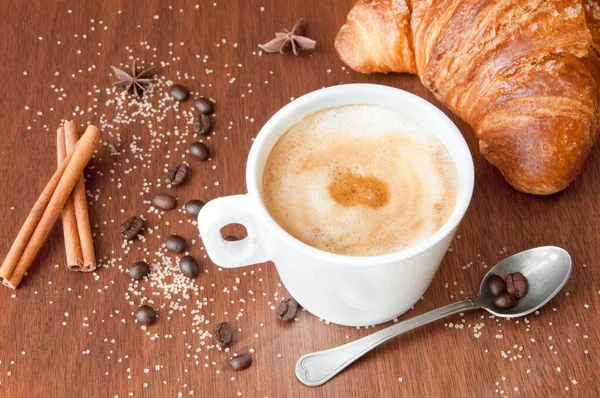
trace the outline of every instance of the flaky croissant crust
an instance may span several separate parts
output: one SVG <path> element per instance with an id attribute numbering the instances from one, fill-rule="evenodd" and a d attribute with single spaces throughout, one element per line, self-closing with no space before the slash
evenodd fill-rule
<path id="1" fill-rule="evenodd" d="M 583 59 L 591 49 L 593 30 L 586 25 L 599 27 L 593 13 L 600 11 L 596 0 L 587 0 L 585 4 L 578 0 L 556 1 L 528 0 L 414 0 L 409 3 L 403 0 L 371 1 L 360 0 L 354 7 L 336 39 L 336 48 L 342 60 L 354 69 L 363 72 L 416 72 L 425 86 L 444 104 L 473 127 L 477 135 L 481 152 L 487 160 L 498 168 L 510 184 L 520 191 L 537 194 L 549 194 L 562 190 L 580 173 L 583 163 L 598 135 L 598 88 Z"/>

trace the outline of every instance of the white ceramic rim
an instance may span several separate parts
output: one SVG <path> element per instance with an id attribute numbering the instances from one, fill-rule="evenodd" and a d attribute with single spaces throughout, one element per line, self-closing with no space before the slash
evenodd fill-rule
<path id="1" fill-rule="evenodd" d="M 472 156 L 462 134 L 453 122 L 440 110 L 432 104 L 422 98 L 403 90 L 387 86 L 374 84 L 345 84 L 328 87 L 311 92 L 289 103 L 274 114 L 262 128 L 255 139 L 248 156 L 246 171 L 246 177 L 248 193 L 254 198 L 257 215 L 271 232 L 284 241 L 300 248 L 313 258 L 346 266 L 358 266 L 373 265 L 394 262 L 405 259 L 426 251 L 452 232 L 462 219 L 469 205 L 472 196 L 474 185 L 474 170 Z M 353 256 L 331 253 L 313 247 L 295 238 L 281 227 L 271 216 L 264 205 L 258 179 L 262 179 L 262 171 L 258 177 L 260 156 L 265 149 L 266 142 L 277 126 L 293 116 L 297 109 L 324 96 L 335 94 L 341 96 L 350 93 L 356 95 L 357 90 L 366 90 L 370 95 L 378 93 L 397 96 L 405 100 L 411 101 L 428 112 L 434 117 L 438 118 L 447 128 L 446 134 L 452 134 L 457 142 L 460 153 L 452 158 L 467 162 L 464 174 L 459 173 L 459 187 L 456 203 L 453 211 L 449 218 L 443 226 L 431 236 L 419 243 L 396 252 L 377 256 Z M 356 102 L 357 104 L 370 102 Z"/>

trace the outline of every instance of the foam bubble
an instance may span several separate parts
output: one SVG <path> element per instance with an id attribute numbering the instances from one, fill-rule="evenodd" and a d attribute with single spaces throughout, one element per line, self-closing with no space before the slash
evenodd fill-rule
<path id="1" fill-rule="evenodd" d="M 419 242 L 432 235 L 446 222 L 455 205 L 458 180 L 456 169 L 447 150 L 436 137 L 410 118 L 392 109 L 374 105 L 349 105 L 322 110 L 310 115 L 289 129 L 277 142 L 268 157 L 262 183 L 262 196 L 268 211 L 281 227 L 298 239 L 316 248 L 335 253 L 358 256 L 377 255 L 395 252 Z M 340 193 L 339 189 L 348 190 Z"/>

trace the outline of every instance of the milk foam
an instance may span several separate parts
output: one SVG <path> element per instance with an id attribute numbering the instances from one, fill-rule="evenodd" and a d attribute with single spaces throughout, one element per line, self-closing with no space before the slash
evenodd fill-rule
<path id="1" fill-rule="evenodd" d="M 373 105 L 349 105 L 324 110 L 311 114 L 290 128 L 277 142 L 268 157 L 262 181 L 263 200 L 269 212 L 281 227 L 296 238 L 313 247 L 334 253 L 357 256 L 378 255 L 391 253 L 416 244 L 435 233 L 446 221 L 454 208 L 458 183 L 457 171 L 447 150 L 436 137 L 410 118 L 390 108 Z M 341 202 L 335 200 L 330 187 L 349 187 L 348 195 L 363 195 L 361 200 Z M 371 187 L 381 183 L 387 194 L 385 204 L 370 205 Z M 365 191 L 360 185 L 363 180 L 371 182 Z M 349 177 L 349 185 L 339 184 L 340 179 Z"/>

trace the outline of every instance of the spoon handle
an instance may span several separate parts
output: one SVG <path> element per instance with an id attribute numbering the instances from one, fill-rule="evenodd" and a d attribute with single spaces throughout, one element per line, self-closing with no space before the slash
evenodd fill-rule
<path id="1" fill-rule="evenodd" d="M 465 299 L 409 319 L 349 343 L 323 351 L 306 354 L 300 357 L 296 364 L 296 376 L 304 384 L 310 386 L 318 386 L 325 383 L 343 370 L 352 363 L 368 352 L 387 341 L 401 334 L 421 326 L 441 319 L 450 315 L 477 308 L 475 302 L 470 299 Z"/>

